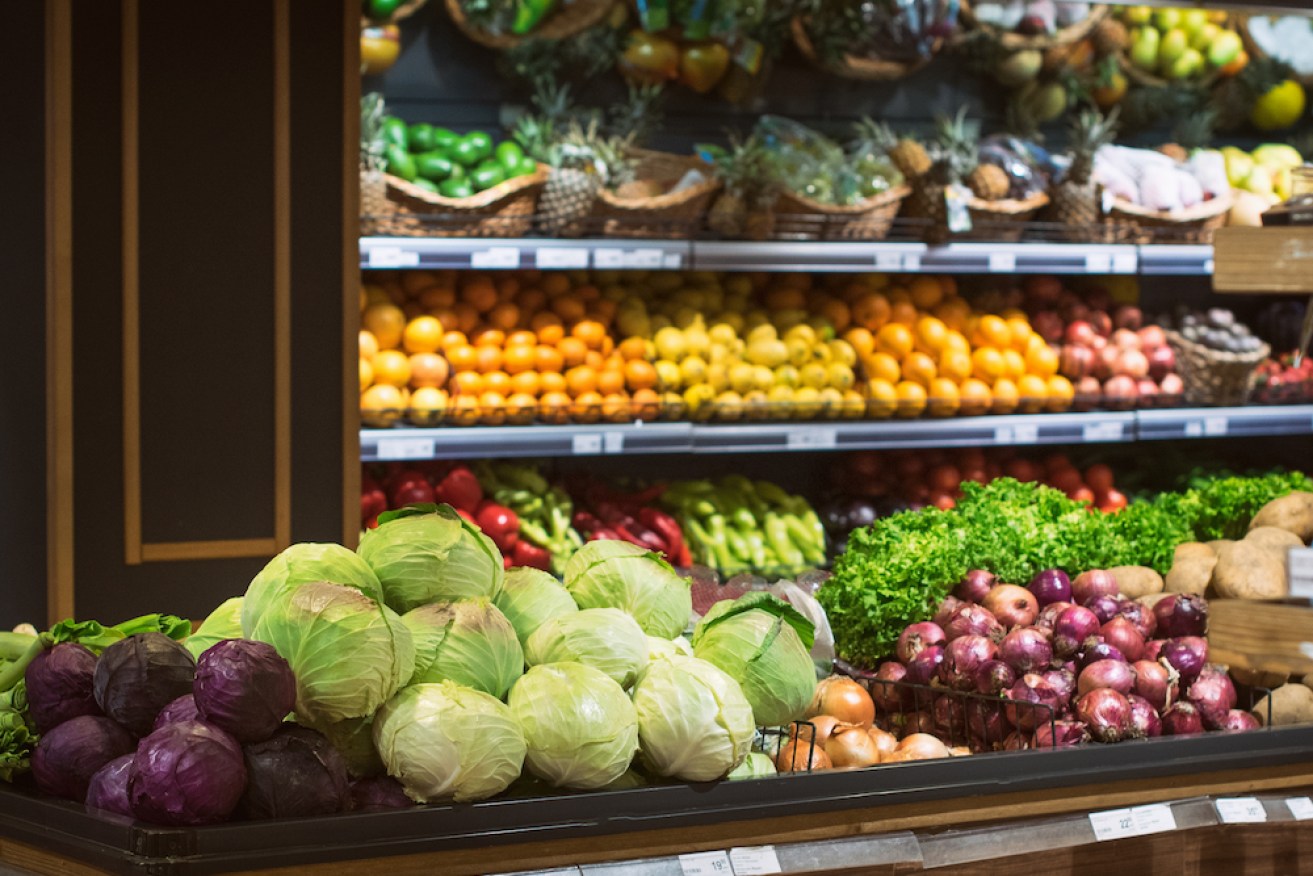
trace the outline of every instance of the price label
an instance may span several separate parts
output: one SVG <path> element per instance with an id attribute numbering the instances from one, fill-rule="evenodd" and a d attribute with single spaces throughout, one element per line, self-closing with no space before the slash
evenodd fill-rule
<path id="1" fill-rule="evenodd" d="M 1124 435 L 1124 424 L 1119 421 L 1103 421 L 1084 424 L 1082 431 L 1084 441 L 1095 442 L 1120 441 Z"/>
<path id="2" fill-rule="evenodd" d="M 1259 823 L 1267 821 L 1267 813 L 1260 800 L 1254 797 L 1240 797 L 1215 799 L 1214 804 L 1220 820 L 1224 823 Z"/>
<path id="3" fill-rule="evenodd" d="M 990 273 L 1010 273 L 1015 271 L 1016 267 L 1016 257 L 1014 253 L 1008 252 L 990 253 L 988 261 Z"/>
<path id="4" fill-rule="evenodd" d="M 569 247 L 539 248 L 535 254 L 535 264 L 540 269 L 557 269 L 561 270 L 586 269 L 589 263 L 589 250 L 585 248 Z"/>
<path id="5" fill-rule="evenodd" d="M 735 876 L 728 852 L 723 851 L 715 851 L 680 855 L 678 858 L 683 876 Z"/>
<path id="6" fill-rule="evenodd" d="M 1138 268 L 1138 260 L 1136 254 L 1132 253 L 1120 253 L 1113 256 L 1113 272 L 1119 274 L 1132 274 L 1137 272 Z"/>
<path id="7" fill-rule="evenodd" d="M 519 267 L 520 261 L 520 250 L 516 247 L 493 247 L 486 250 L 470 252 L 470 264 L 473 269 L 515 269 Z"/>
<path id="8" fill-rule="evenodd" d="M 386 461 L 417 460 L 431 459 L 435 458 L 435 443 L 434 439 L 416 438 L 380 438 L 377 442 L 376 451 L 378 460 Z"/>
<path id="9" fill-rule="evenodd" d="M 598 433 L 584 433 L 574 435 L 572 439 L 572 452 L 576 455 L 596 455 L 603 452 L 603 436 Z"/>
<path id="10" fill-rule="evenodd" d="M 1170 831 L 1176 829 L 1176 824 L 1171 808 L 1168 804 L 1160 803 L 1136 807 L 1131 810 L 1135 819 L 1139 835 L 1145 835 Z"/>
<path id="11" fill-rule="evenodd" d="M 622 258 L 623 254 L 621 250 L 614 248 L 600 248 L 593 251 L 593 259 L 594 267 L 600 269 L 618 269 L 624 267 Z"/>
<path id="12" fill-rule="evenodd" d="M 602 434 L 603 444 L 603 452 L 609 454 L 615 454 L 623 452 L 624 446 L 624 433 L 617 431 L 609 431 Z"/>
<path id="13" fill-rule="evenodd" d="M 1288 573 L 1290 596 L 1297 598 L 1306 598 L 1313 599 L 1313 548 L 1290 548 L 1288 552 Z"/>
<path id="14" fill-rule="evenodd" d="M 1097 840 L 1102 841 L 1114 840 L 1169 831 L 1177 827 L 1170 807 L 1166 804 L 1151 804 L 1138 807 L 1112 810 L 1096 813 L 1090 813 L 1089 818 Z"/>
<path id="15" fill-rule="evenodd" d="M 1215 261 L 1213 258 L 1209 258 L 1203 261 L 1202 269 L 1203 273 L 1210 275 L 1214 273 L 1215 265 Z"/>
<path id="16" fill-rule="evenodd" d="M 1113 261 L 1111 255 L 1106 253 L 1094 253 L 1086 256 L 1085 265 L 1086 272 L 1092 274 L 1107 274 L 1111 272 Z"/>
<path id="17" fill-rule="evenodd" d="M 1038 426 L 1031 424 L 1017 424 L 997 427 L 995 431 L 995 443 L 1002 445 L 1027 444 L 1037 443 L 1039 436 Z"/>
<path id="18" fill-rule="evenodd" d="M 766 846 L 734 848 L 730 850 L 730 857 L 734 876 L 770 876 L 783 873 L 774 846 Z"/>
<path id="19" fill-rule="evenodd" d="M 659 249 L 646 248 L 622 252 L 622 263 L 624 267 L 634 269 L 658 269 L 663 267 L 663 251 Z"/>
<path id="20" fill-rule="evenodd" d="M 904 260 L 904 253 L 880 250 L 875 253 L 875 265 L 876 269 L 881 271 L 898 272 L 903 268 Z"/>
<path id="21" fill-rule="evenodd" d="M 1296 821 L 1313 820 L 1313 800 L 1308 796 L 1289 798 L 1284 802 Z"/>
<path id="22" fill-rule="evenodd" d="M 830 428 L 801 428 L 789 431 L 786 438 L 786 446 L 791 449 L 830 449 L 835 447 L 837 443 L 837 430 Z"/>
<path id="23" fill-rule="evenodd" d="M 1202 421 L 1196 420 L 1190 420 L 1185 423 L 1184 430 L 1185 437 L 1194 438 L 1202 437 L 1204 433 L 1204 425 Z"/>
<path id="24" fill-rule="evenodd" d="M 370 247 L 368 255 L 368 263 L 370 268 L 390 268 L 413 267 L 419 265 L 419 253 L 415 251 L 405 250 L 399 247 L 387 246 L 389 247 Z"/>
<path id="25" fill-rule="evenodd" d="M 662 268 L 669 270 L 678 270 L 682 268 L 683 264 L 683 254 L 678 252 L 669 252 L 663 254 L 662 261 Z"/>
<path id="26" fill-rule="evenodd" d="M 921 269 L 921 256 L 916 253 L 905 253 L 902 258 L 902 270 L 905 272 L 919 272 Z"/>
<path id="27" fill-rule="evenodd" d="M 1203 431 L 1204 435 L 1209 437 L 1224 436 L 1228 433 L 1228 421 L 1226 417 L 1208 417 L 1203 422 Z"/>

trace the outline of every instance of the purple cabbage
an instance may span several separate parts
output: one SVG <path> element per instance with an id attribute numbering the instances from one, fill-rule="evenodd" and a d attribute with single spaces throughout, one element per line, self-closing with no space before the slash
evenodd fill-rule
<path id="1" fill-rule="evenodd" d="M 66 642 L 40 651 L 27 666 L 24 675 L 28 714 L 40 734 L 45 734 L 67 720 L 83 715 L 102 715 L 94 694 L 94 677 L 97 661 L 95 654 L 82 644 Z"/>
<path id="2" fill-rule="evenodd" d="M 296 680 L 288 663 L 270 644 L 244 639 L 229 639 L 217 643 L 202 654 L 197 664 L 194 689 L 197 709 L 203 720 L 226 731 L 243 743 L 261 742 L 270 737 L 281 725 L 296 703 Z"/>

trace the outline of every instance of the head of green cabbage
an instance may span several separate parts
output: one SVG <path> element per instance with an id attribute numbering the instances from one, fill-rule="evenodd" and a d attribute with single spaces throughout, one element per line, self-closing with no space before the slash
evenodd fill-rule
<path id="1" fill-rule="evenodd" d="M 712 663 L 738 682 L 753 711 L 758 726 L 777 726 L 789 723 L 802 715 L 811 701 L 816 684 L 815 669 L 809 653 L 814 634 L 812 623 L 781 599 L 756 590 L 733 601 L 726 600 L 715 603 L 694 630 L 692 641 L 695 656 Z"/>
<path id="2" fill-rule="evenodd" d="M 388 773 L 400 781 L 408 796 L 422 803 L 450 799 L 458 802 L 482 800 L 504 791 L 521 773 L 526 752 L 525 738 L 507 706 L 494 697 L 447 680 L 439 684 L 416 684 L 404 689 L 378 711 L 373 727 L 375 745 Z"/>
<path id="3" fill-rule="evenodd" d="M 495 598 L 501 589 L 504 575 L 503 558 L 494 543 L 475 526 L 462 519 L 449 505 L 409 507 L 380 515 L 380 524 L 362 535 L 358 553 L 381 581 L 384 603 L 400 613 L 433 602 L 452 602 L 476 597 Z"/>
<path id="4" fill-rule="evenodd" d="M 692 647 L 688 640 L 683 635 L 670 640 L 651 636 L 647 636 L 649 661 L 655 660 L 670 656 L 679 655 L 690 657 L 694 656 Z"/>
<path id="5" fill-rule="evenodd" d="M 290 546 L 271 559 L 249 584 L 241 605 L 241 629 L 249 637 L 257 622 L 269 606 L 300 586 L 312 582 L 329 582 L 354 588 L 375 601 L 382 601 L 383 590 L 378 578 L 364 560 L 342 545 L 327 543 L 299 543 Z"/>
<path id="6" fill-rule="evenodd" d="M 182 642 L 193 657 L 197 658 L 209 648 L 221 640 L 242 638 L 241 616 L 243 597 L 234 597 L 225 601 L 215 608 L 193 633 Z"/>
<path id="7" fill-rule="evenodd" d="M 731 781 L 768 777 L 777 775 L 778 772 L 771 757 L 767 754 L 753 751 L 749 753 L 742 763 L 730 772 L 726 778 Z"/>
<path id="8" fill-rule="evenodd" d="M 575 612 L 579 609 L 568 591 L 549 573 L 529 567 L 515 567 L 506 571 L 501 591 L 494 597 L 494 603 L 513 625 L 521 645 L 546 621 L 558 616 Z"/>
<path id="9" fill-rule="evenodd" d="M 601 671 L 574 661 L 534 666 L 512 687 L 508 705 L 524 734 L 527 749 L 526 764 L 531 772 L 554 786 L 589 790 L 603 788 L 625 775 L 638 748 L 638 725 L 634 705 L 621 687 Z"/>
<path id="10" fill-rule="evenodd" d="M 632 697 L 638 719 L 641 758 L 655 774 L 687 781 L 711 781 L 722 778 L 739 764 L 749 752 L 756 730 L 752 708 L 735 680 L 705 660 L 676 654 L 652 660 L 634 685 Z"/>
<path id="11" fill-rule="evenodd" d="M 526 643 L 525 658 L 529 666 L 566 662 L 575 662 L 597 668 L 624 688 L 629 688 L 647 663 L 648 655 L 647 639 L 635 620 L 621 610 L 609 608 L 594 608 L 559 616 L 542 624 Z"/>
<path id="12" fill-rule="evenodd" d="M 437 683 L 450 680 L 502 699 L 524 670 L 524 655 L 514 629 L 504 615 L 486 597 L 451 603 L 437 603 L 416 608 L 401 617 L 415 641 L 416 669 L 410 683 Z"/>
<path id="13" fill-rule="evenodd" d="M 571 556 L 564 569 L 564 584 L 580 608 L 618 608 L 630 614 L 648 635 L 669 639 L 679 635 L 687 628 L 692 613 L 690 580 L 679 575 L 659 554 L 623 541 L 613 540 L 598 540 L 587 543 Z"/>

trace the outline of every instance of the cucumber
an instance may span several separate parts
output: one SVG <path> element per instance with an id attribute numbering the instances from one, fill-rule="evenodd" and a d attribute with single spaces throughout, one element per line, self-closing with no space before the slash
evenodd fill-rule
<path id="1" fill-rule="evenodd" d="M 410 182 L 417 177 L 417 167 L 414 158 L 403 148 L 391 142 L 386 148 L 385 156 L 386 156 L 388 172 Z"/>

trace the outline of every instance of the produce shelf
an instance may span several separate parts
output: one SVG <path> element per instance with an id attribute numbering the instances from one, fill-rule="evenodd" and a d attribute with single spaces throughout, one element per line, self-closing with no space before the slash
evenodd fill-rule
<path id="1" fill-rule="evenodd" d="M 1137 412 L 1137 436 L 1139 440 L 1174 440 L 1198 438 L 1288 436 L 1313 434 L 1313 405 L 1291 405 L 1287 406 L 1258 406 L 1191 409 L 1153 410 Z"/>
<path id="2" fill-rule="evenodd" d="M 1214 251 L 1211 245 L 1167 245 L 1138 246 L 1139 274 L 1146 276 L 1211 276 L 1214 269 Z"/>
<path id="3" fill-rule="evenodd" d="M 535 457 L 590 456 L 621 454 L 685 453 L 692 449 L 692 423 L 632 423 L 634 424 L 549 426 L 365 429 L 361 431 L 361 460 L 367 462 L 437 459 Z"/>
<path id="4" fill-rule="evenodd" d="M 679 240 L 571 240 L 512 238 L 440 238 L 364 237 L 360 240 L 360 267 L 371 269 L 459 269 L 496 270 L 541 269 L 564 270 L 593 268 L 606 269 L 682 270 L 691 268 L 691 243 Z"/>

